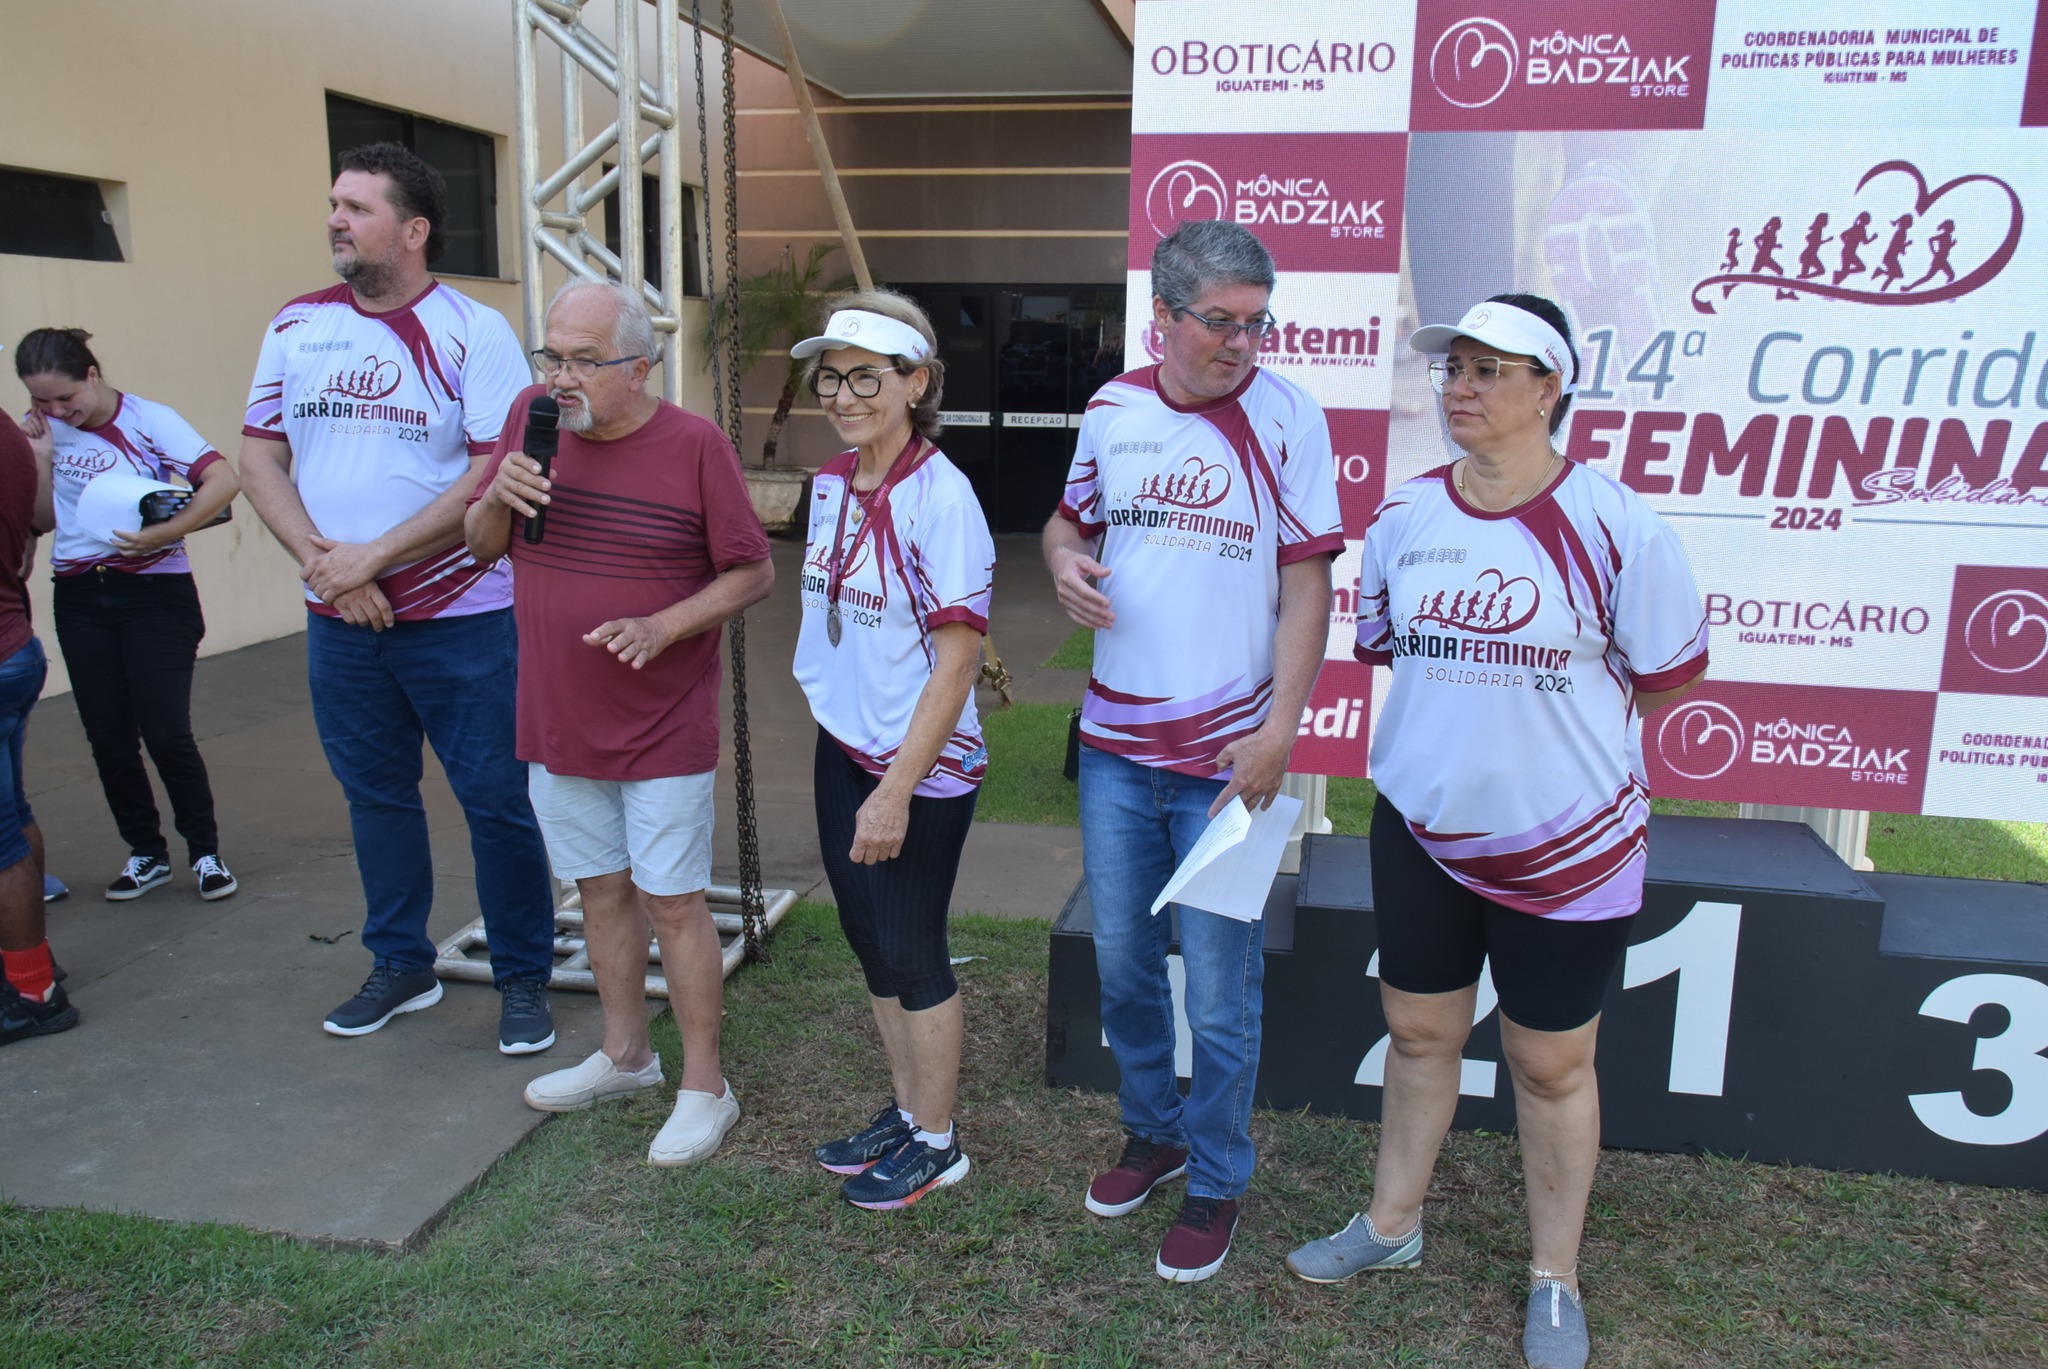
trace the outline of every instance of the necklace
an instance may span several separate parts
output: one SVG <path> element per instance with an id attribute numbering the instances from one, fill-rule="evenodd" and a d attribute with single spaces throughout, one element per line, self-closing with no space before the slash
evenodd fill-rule
<path id="1" fill-rule="evenodd" d="M 1487 512 L 1505 512 L 1520 506 L 1535 494 L 1550 477 L 1554 461 L 1561 459 L 1553 449 L 1549 454 L 1536 480 L 1532 483 L 1517 497 L 1499 509 L 1486 509 Z M 1462 474 L 1456 474 L 1454 469 L 1454 478 L 1456 486 L 1461 496 L 1467 495 L 1465 480 Z M 1470 458 L 1461 458 L 1460 467 Z"/>

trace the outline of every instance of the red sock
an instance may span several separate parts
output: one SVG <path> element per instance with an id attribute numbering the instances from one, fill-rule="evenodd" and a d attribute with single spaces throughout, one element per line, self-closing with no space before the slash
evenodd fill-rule
<path id="1" fill-rule="evenodd" d="M 37 1001 L 45 1001 L 54 983 L 54 972 L 49 943 L 45 940 L 33 948 L 25 951 L 0 950 L 0 958 L 4 958 L 5 974 L 8 981 L 22 997 Z"/>

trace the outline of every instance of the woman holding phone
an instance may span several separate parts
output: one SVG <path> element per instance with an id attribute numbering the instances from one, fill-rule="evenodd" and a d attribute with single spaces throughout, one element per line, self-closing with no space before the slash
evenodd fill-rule
<path id="1" fill-rule="evenodd" d="M 229 463 L 174 410 L 108 385 L 82 328 L 39 328 L 21 338 L 14 365 L 33 402 L 22 426 L 49 478 L 42 482 L 51 504 L 37 510 L 36 527 L 56 529 L 52 555 L 54 616 L 57 636 L 108 805 L 131 854 L 105 893 L 110 901 L 132 900 L 172 879 L 169 850 L 140 750 L 146 745 L 167 793 L 203 900 L 222 899 L 236 892 L 239 883 L 221 860 L 210 782 L 190 724 L 192 673 L 205 622 L 182 538 L 214 521 L 239 493 L 239 478 Z M 191 484 L 194 493 L 173 516 L 103 540 L 81 523 L 79 502 L 92 481 L 110 473 Z"/>

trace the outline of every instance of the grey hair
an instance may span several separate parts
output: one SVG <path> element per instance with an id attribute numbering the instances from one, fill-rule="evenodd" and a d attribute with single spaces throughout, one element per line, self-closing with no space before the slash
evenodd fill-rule
<path id="1" fill-rule="evenodd" d="M 652 318 L 642 297 L 619 281 L 571 279 L 557 289 L 548 302 L 546 316 L 550 316 L 564 299 L 586 292 L 602 293 L 612 301 L 615 311 L 613 345 L 619 356 L 645 356 L 652 366 L 660 360 L 661 350 Z"/>
<path id="2" fill-rule="evenodd" d="M 1250 285 L 1272 289 L 1277 281 L 1272 254 L 1255 235 L 1240 225 L 1218 219 L 1184 222 L 1155 246 L 1151 261 L 1151 292 L 1172 310 L 1186 309 L 1209 290 L 1219 286 Z"/>

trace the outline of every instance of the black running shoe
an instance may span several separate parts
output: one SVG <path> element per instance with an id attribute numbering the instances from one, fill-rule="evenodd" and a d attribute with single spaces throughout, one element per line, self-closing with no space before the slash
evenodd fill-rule
<path id="1" fill-rule="evenodd" d="M 111 901 L 125 901 L 139 897 L 150 890 L 168 882 L 172 877 L 172 869 L 167 858 L 158 856 L 131 856 L 125 863 L 122 871 L 105 889 L 105 898 Z"/>
<path id="2" fill-rule="evenodd" d="M 897 1102 L 893 1099 L 882 1109 L 877 1111 L 864 1129 L 850 1136 L 817 1146 L 813 1155 L 823 1168 L 835 1174 L 856 1175 L 865 1172 L 910 1136 L 910 1126 L 903 1120 Z"/>
<path id="3" fill-rule="evenodd" d="M 200 897 L 208 902 L 232 896 L 238 889 L 238 880 L 220 860 L 217 855 L 205 855 L 194 861 L 192 868 L 197 879 Z"/>
<path id="4" fill-rule="evenodd" d="M 420 1010 L 439 1002 L 444 990 L 432 969 L 404 970 L 380 962 L 374 968 L 357 995 L 331 1012 L 323 1022 L 324 1031 L 341 1036 L 359 1036 L 376 1031 L 398 1014 Z"/>
<path id="5" fill-rule="evenodd" d="M 74 1027 L 79 1019 L 78 1009 L 70 1003 L 61 985 L 54 987 L 48 1002 L 37 1002 L 24 997 L 9 985 L 0 1008 L 0 1046 L 32 1037 L 56 1034 Z"/>
<path id="6" fill-rule="evenodd" d="M 509 980 L 501 987 L 501 1015 L 499 1031 L 499 1050 L 506 1055 L 537 1053 L 553 1045 L 556 1039 L 545 982 L 536 977 L 522 977 Z"/>
<path id="7" fill-rule="evenodd" d="M 908 1207 L 935 1190 L 956 1183 L 967 1175 L 972 1165 L 959 1146 L 957 1127 L 952 1142 L 943 1149 L 935 1149 L 910 1137 L 864 1173 L 848 1178 L 842 1185 L 842 1194 L 851 1204 L 869 1210 L 893 1210 Z"/>

